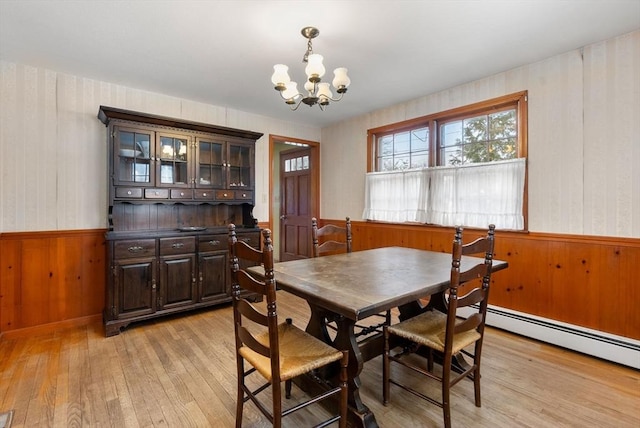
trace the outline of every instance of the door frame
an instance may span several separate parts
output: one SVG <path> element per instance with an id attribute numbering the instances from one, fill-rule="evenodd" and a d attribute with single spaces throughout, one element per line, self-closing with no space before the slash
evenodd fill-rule
<path id="1" fill-rule="evenodd" d="M 311 190 L 312 194 L 310 197 L 311 202 L 312 216 L 319 218 L 320 196 L 320 144 L 319 142 L 277 135 L 269 134 L 269 151 L 268 155 L 269 169 L 269 188 L 268 192 L 269 202 L 269 217 L 268 226 L 274 233 L 272 237 L 275 243 L 279 242 L 279 236 L 275 236 L 274 219 L 276 217 L 278 222 L 281 214 L 281 203 L 274 204 L 274 169 L 277 168 L 275 173 L 279 174 L 280 157 L 278 153 L 277 159 L 274 159 L 275 145 L 287 142 L 299 143 L 308 145 L 314 160 L 311 165 Z M 277 216 L 274 215 L 274 211 L 277 211 Z"/>

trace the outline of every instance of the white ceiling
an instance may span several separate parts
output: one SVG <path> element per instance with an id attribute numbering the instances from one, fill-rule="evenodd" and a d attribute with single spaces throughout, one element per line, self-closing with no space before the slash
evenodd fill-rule
<path id="1" fill-rule="evenodd" d="M 44 68 L 301 123 L 322 126 L 445 89 L 633 31 L 640 28 L 640 0 L 319 0 L 315 1 L 205 0 L 0 0 L 0 59 Z M 306 40 L 300 34 L 301 27 L 316 26 L 321 32 L 313 43 L 314 52 L 323 54 L 330 81 L 334 67 L 348 67 L 352 83 L 343 101 L 333 104 L 324 112 L 303 105 L 296 113 L 289 110 L 271 84 L 272 66 L 277 63 L 289 64 L 291 78 L 301 83 L 304 73 L 301 59 L 306 49 Z"/>

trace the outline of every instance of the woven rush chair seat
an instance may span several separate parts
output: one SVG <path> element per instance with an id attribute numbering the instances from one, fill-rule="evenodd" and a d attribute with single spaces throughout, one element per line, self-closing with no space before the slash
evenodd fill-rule
<path id="1" fill-rule="evenodd" d="M 280 362 L 280 379 L 284 381 L 342 359 L 343 353 L 328 345 L 291 324 L 286 322 L 278 325 L 278 331 Z M 271 360 L 248 347 L 244 346 L 239 349 L 240 355 L 248 361 L 268 381 L 272 381 Z M 256 340 L 265 346 L 269 346 L 269 331 L 255 335 Z"/>
<path id="2" fill-rule="evenodd" d="M 437 351 L 444 352 L 445 346 L 447 315 L 436 310 L 432 310 L 421 314 L 392 326 L 388 327 L 389 332 L 400 337 L 407 339 L 415 343 L 426 346 Z M 464 331 L 458 334 L 454 334 L 452 348 L 452 353 L 455 354 L 480 339 L 480 335 L 475 329 Z"/>

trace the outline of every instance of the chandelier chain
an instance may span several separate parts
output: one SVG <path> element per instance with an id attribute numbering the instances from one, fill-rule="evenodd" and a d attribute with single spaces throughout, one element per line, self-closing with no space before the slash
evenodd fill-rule
<path id="1" fill-rule="evenodd" d="M 308 40 L 308 44 L 307 51 L 303 58 L 303 62 L 308 62 L 308 56 L 312 54 L 313 54 L 312 41 L 312 40 L 310 37 Z"/>

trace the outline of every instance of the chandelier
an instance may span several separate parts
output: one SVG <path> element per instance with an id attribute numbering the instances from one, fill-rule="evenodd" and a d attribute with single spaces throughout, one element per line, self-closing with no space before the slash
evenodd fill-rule
<path id="1" fill-rule="evenodd" d="M 319 35 L 319 30 L 314 27 L 306 27 L 301 30 L 301 34 L 308 40 L 307 49 L 302 61 L 307 64 L 305 71 L 307 79 L 304 85 L 305 94 L 299 93 L 297 83 L 291 80 L 288 74 L 288 66 L 281 64 L 275 65 L 271 80 L 282 97 L 292 110 L 296 110 L 302 103 L 310 106 L 318 105 L 322 111 L 331 101 L 336 102 L 341 100 L 350 83 L 346 68 L 342 67 L 334 69 L 334 77 L 332 84 L 338 95 L 335 99 L 328 82 L 320 82 L 325 73 L 325 69 L 322 63 L 323 59 L 321 55 L 312 53 L 312 40 Z"/>

